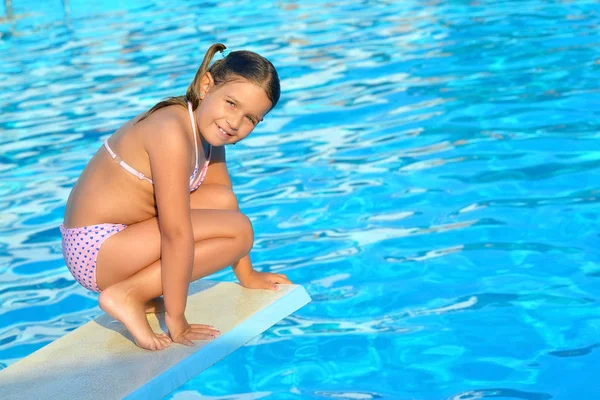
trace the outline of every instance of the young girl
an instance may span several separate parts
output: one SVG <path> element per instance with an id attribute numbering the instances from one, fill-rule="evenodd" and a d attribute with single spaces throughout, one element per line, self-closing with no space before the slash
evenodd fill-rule
<path id="1" fill-rule="evenodd" d="M 247 137 L 279 100 L 280 90 L 278 74 L 269 61 L 255 53 L 247 51 L 226 52 L 223 44 L 215 44 L 209 48 L 185 96 L 168 98 L 126 123 L 109 138 L 89 162 L 70 194 L 61 230 L 63 252 L 68 268 L 78 282 L 89 290 L 100 292 L 99 305 L 107 313 L 124 324 L 140 347 L 151 350 L 165 349 L 173 342 L 194 346 L 192 340 L 209 339 L 220 335 L 213 326 L 188 323 L 184 315 L 189 283 L 232 265 L 236 276 L 244 287 L 277 290 L 279 283 L 291 283 L 285 275 L 253 271 L 248 254 L 253 244 L 253 231 L 249 219 L 240 213 L 225 163 L 225 145 L 233 144 Z M 156 310 L 156 300 L 162 294 L 164 298 L 165 320 L 170 336 L 153 333 L 144 312 Z M 215 52 L 221 52 L 221 58 L 210 67 Z"/>

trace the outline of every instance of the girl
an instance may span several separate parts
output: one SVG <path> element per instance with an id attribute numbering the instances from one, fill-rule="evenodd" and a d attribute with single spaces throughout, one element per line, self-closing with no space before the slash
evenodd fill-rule
<path id="1" fill-rule="evenodd" d="M 233 144 L 247 137 L 279 100 L 280 90 L 278 74 L 269 61 L 255 53 L 247 51 L 225 52 L 225 45 L 215 44 L 209 48 L 185 96 L 168 98 L 126 123 L 111 136 L 89 162 L 70 194 L 61 230 L 63 252 L 68 268 L 78 282 L 89 290 L 100 292 L 99 303 L 101 309 L 124 324 L 140 347 L 151 350 L 165 349 L 173 342 L 194 346 L 192 340 L 209 339 L 220 334 L 213 326 L 188 323 L 184 315 L 189 283 L 232 265 L 236 276 L 244 287 L 277 290 L 279 283 L 291 283 L 285 275 L 253 271 L 248 254 L 253 244 L 253 231 L 249 219 L 240 213 L 225 163 L 225 145 Z M 165 320 L 170 336 L 154 333 L 147 322 L 145 311 L 157 311 L 157 299 L 162 293 L 164 298 Z M 217 50 L 223 57 L 209 66 Z"/>

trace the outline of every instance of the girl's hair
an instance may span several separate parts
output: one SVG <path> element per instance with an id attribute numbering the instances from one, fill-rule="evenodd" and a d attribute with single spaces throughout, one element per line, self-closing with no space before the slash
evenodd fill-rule
<path id="1" fill-rule="evenodd" d="M 272 104 L 271 109 L 275 107 L 280 97 L 280 86 L 278 74 L 271 62 L 256 53 L 244 50 L 231 52 L 225 57 L 216 61 L 211 67 L 210 64 L 215 54 L 226 49 L 225 45 L 218 43 L 212 45 L 207 51 L 201 64 L 192 82 L 187 89 L 185 96 L 170 97 L 158 103 L 145 113 L 136 123 L 141 121 L 157 110 L 172 105 L 180 105 L 187 108 L 187 101 L 191 102 L 193 109 L 197 108 L 201 100 L 200 95 L 200 85 L 205 73 L 210 72 L 213 78 L 215 88 L 235 80 L 244 79 L 263 88 Z"/>

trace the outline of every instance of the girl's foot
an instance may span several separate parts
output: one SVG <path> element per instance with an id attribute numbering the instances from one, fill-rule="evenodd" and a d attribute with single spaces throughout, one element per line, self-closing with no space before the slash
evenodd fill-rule
<path id="1" fill-rule="evenodd" d="M 163 297 L 158 297 L 154 299 L 153 299 L 146 303 L 145 308 L 145 313 L 154 313 L 156 314 L 165 312 L 165 308 L 164 301 Z"/>
<path id="2" fill-rule="evenodd" d="M 124 324 L 133 337 L 135 342 L 139 347 L 150 350 L 161 350 L 170 346 L 172 342 L 170 338 L 165 334 L 157 334 L 153 332 L 148 323 L 145 313 L 145 304 L 131 296 L 126 289 L 119 284 L 115 284 L 102 291 L 99 297 L 99 302 L 100 308 L 112 317 Z"/>

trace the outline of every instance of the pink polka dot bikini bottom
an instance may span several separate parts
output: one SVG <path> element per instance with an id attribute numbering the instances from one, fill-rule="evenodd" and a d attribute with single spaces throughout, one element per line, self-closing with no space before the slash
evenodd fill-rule
<path id="1" fill-rule="evenodd" d="M 62 237 L 62 250 L 65 261 L 69 270 L 78 283 L 87 289 L 96 292 L 100 292 L 96 282 L 96 261 L 99 250 L 103 242 L 113 235 L 125 229 L 128 225 L 120 224 L 116 224 L 107 223 L 103 224 L 76 228 L 66 228 L 61 223 L 60 230 Z"/>

